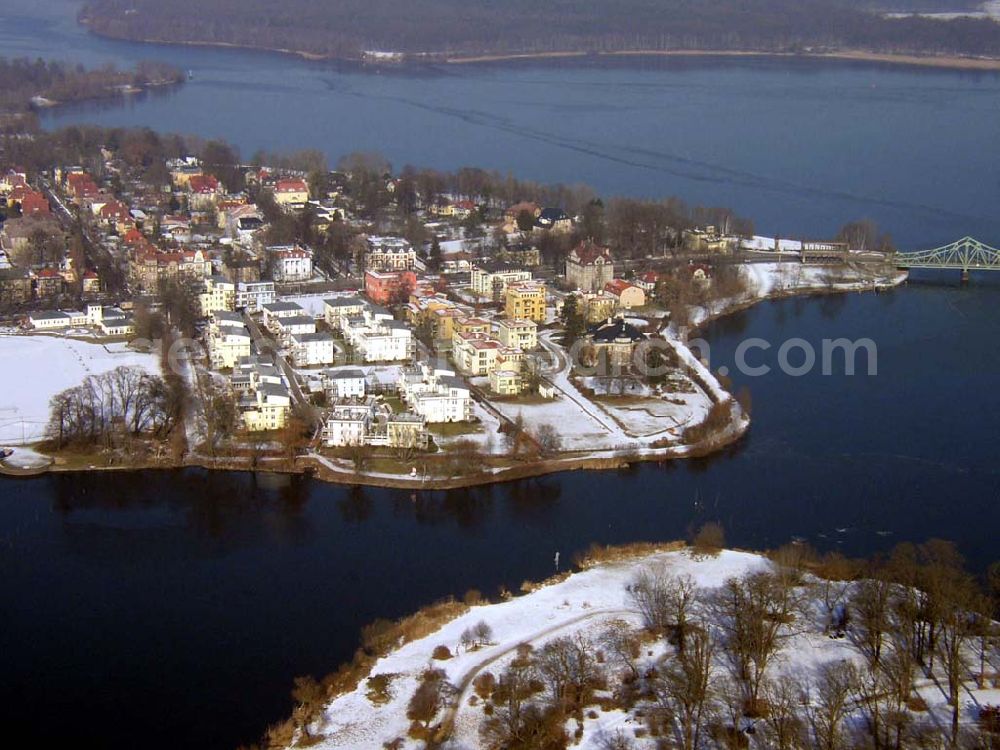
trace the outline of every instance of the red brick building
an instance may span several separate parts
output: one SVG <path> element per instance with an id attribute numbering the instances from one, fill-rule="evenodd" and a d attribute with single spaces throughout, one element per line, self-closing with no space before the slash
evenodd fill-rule
<path id="1" fill-rule="evenodd" d="M 365 293 L 374 303 L 383 305 L 407 301 L 411 292 L 415 288 L 417 280 L 414 272 L 410 271 L 387 272 L 365 271 Z"/>

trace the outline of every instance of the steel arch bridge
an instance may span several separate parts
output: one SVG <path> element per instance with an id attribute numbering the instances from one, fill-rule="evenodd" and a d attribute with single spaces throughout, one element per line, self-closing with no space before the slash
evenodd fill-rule
<path id="1" fill-rule="evenodd" d="M 893 259 L 898 268 L 908 268 L 952 269 L 961 271 L 965 274 L 972 270 L 987 270 L 1000 271 L 1000 251 L 967 236 L 951 244 L 934 249 L 894 254 Z"/>

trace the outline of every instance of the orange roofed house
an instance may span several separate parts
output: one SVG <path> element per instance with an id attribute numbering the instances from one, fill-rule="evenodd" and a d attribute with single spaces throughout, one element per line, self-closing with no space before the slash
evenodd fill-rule
<path id="1" fill-rule="evenodd" d="M 275 202 L 282 206 L 305 203 L 309 200 L 309 188 L 307 182 L 302 179 L 295 178 L 293 179 L 281 179 L 276 182 L 273 193 Z"/>
<path id="2" fill-rule="evenodd" d="M 192 210 L 204 211 L 215 206 L 219 198 L 224 192 L 222 185 L 215 176 L 207 174 L 201 174 L 190 177 L 187 185 L 189 193 L 189 205 Z"/>
<path id="3" fill-rule="evenodd" d="M 622 279 L 614 279 L 605 285 L 605 290 L 617 299 L 619 308 L 626 309 L 638 308 L 644 306 L 646 302 L 644 290 L 638 286 L 630 283 Z"/>

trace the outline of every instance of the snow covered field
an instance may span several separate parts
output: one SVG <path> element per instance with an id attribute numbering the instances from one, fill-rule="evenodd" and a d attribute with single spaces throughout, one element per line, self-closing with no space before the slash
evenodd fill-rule
<path id="1" fill-rule="evenodd" d="M 0 443 L 32 442 L 42 438 L 49 418 L 49 403 L 52 397 L 66 389 L 80 384 L 88 375 L 104 373 L 121 366 L 140 366 L 157 375 L 160 371 L 157 355 L 137 353 L 127 350 L 123 344 L 100 345 L 51 336 L 22 336 L 0 336 L 0 363 L 4 364 L 0 372 Z"/>

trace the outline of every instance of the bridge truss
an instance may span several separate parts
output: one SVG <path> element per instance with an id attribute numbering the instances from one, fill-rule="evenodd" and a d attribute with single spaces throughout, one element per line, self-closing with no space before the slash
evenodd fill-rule
<path id="1" fill-rule="evenodd" d="M 934 249 L 895 254 L 894 261 L 899 268 L 906 268 L 956 269 L 966 273 L 971 270 L 989 270 L 1000 271 L 1000 251 L 967 236 L 951 244 Z"/>

